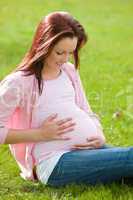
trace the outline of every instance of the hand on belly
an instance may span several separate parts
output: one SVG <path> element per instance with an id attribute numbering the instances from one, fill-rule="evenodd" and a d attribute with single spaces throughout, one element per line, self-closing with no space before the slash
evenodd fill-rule
<path id="1" fill-rule="evenodd" d="M 90 149 L 99 148 L 105 144 L 105 138 L 103 132 L 99 132 L 103 130 L 98 130 L 94 123 L 91 119 L 85 118 L 84 120 L 78 121 L 78 123 L 77 128 L 71 133 L 72 139 L 72 146 L 71 150 L 80 149 Z"/>
<path id="2" fill-rule="evenodd" d="M 89 139 L 87 138 L 85 143 L 81 143 L 73 145 L 73 148 L 72 146 L 71 150 L 86 149 L 92 149 L 99 148 L 103 146 L 103 141 L 99 138 L 95 138 Z"/>
<path id="3" fill-rule="evenodd" d="M 45 150 L 50 151 L 70 150 L 74 148 L 91 148 L 95 146 L 95 147 L 99 147 L 100 143 L 100 142 L 98 139 L 98 134 L 97 129 L 95 125 L 92 120 L 88 117 L 83 119 L 79 118 L 75 118 L 76 125 L 74 131 L 73 131 L 66 133 L 66 136 L 70 138 L 70 140 L 64 141 L 59 140 L 51 141 L 45 143 Z"/>

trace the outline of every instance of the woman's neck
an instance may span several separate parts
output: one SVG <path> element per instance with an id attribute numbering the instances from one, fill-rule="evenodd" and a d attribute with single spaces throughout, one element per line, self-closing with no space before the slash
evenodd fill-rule
<path id="1" fill-rule="evenodd" d="M 44 67 L 42 71 L 42 78 L 46 80 L 48 79 L 48 80 L 57 78 L 60 74 L 61 73 L 61 69 L 59 68 L 52 70 L 54 69 Z"/>

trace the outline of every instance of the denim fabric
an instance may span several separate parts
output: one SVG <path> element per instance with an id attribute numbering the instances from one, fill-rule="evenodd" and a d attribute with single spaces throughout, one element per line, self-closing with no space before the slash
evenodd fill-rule
<path id="1" fill-rule="evenodd" d="M 112 147 L 104 146 L 103 148 L 91 150 L 76 150 L 63 154 L 62 156 L 58 162 L 49 178 L 47 184 L 51 186 L 61 186 L 74 183 L 79 184 L 85 184 L 94 185 L 100 183 L 106 184 L 114 181 L 118 181 L 122 179 L 122 177 L 133 177 L 133 147 Z"/>

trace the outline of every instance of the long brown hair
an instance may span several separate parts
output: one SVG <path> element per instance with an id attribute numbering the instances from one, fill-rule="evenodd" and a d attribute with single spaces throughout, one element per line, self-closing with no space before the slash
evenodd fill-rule
<path id="1" fill-rule="evenodd" d="M 75 67 L 77 69 L 79 65 L 79 49 L 85 44 L 87 40 L 87 36 L 83 27 L 77 20 L 68 13 L 67 12 L 63 12 L 59 11 L 61 12 L 54 12 L 49 14 L 43 18 L 39 24 L 35 33 L 31 47 L 25 56 L 21 63 L 20 63 L 15 71 L 20 71 L 18 70 L 24 71 L 26 76 L 34 74 L 38 82 L 39 95 L 40 93 L 41 95 L 43 87 L 41 74 L 44 64 L 45 60 L 48 56 L 52 50 L 55 44 L 61 39 L 65 37 L 71 37 L 69 38 L 77 37 L 78 39 L 77 45 L 73 55 Z"/>

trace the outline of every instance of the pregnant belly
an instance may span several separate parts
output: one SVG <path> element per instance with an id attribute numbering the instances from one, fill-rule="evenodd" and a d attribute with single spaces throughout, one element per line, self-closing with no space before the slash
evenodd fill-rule
<path id="1" fill-rule="evenodd" d="M 66 113 L 68 114 L 63 115 L 60 113 L 59 117 L 62 118 L 68 117 L 68 116 L 73 118 L 76 123 L 76 125 L 74 131 L 68 132 L 63 135 L 70 137 L 70 140 L 56 140 L 45 142 L 41 142 L 37 144 L 36 143 L 35 150 L 36 154 L 43 154 L 44 152 L 47 153 L 54 151 L 70 150 L 73 146 L 74 144 L 85 143 L 87 138 L 91 139 L 92 137 L 96 137 L 98 136 L 98 132 L 96 127 L 93 121 L 88 115 L 88 114 L 81 110 L 82 109 L 77 109 L 76 112 Z M 71 110 L 72 112 L 72 109 Z"/>

